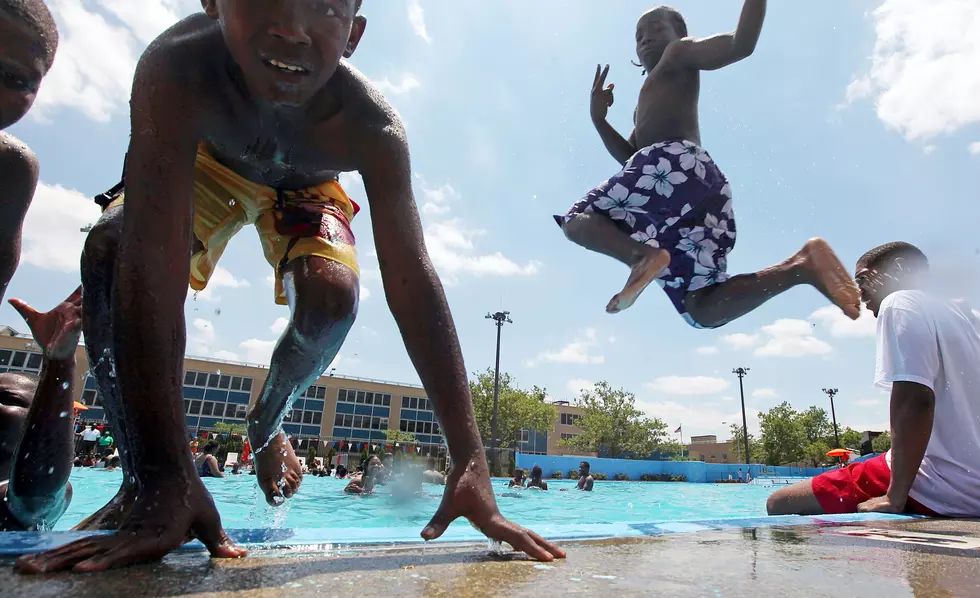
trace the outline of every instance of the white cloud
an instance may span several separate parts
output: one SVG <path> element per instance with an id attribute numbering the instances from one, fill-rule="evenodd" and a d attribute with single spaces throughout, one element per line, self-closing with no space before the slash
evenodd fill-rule
<path id="1" fill-rule="evenodd" d="M 736 401 L 735 400 L 735 398 L 731 396 L 721 396 L 719 400 L 726 402 Z"/>
<path id="2" fill-rule="evenodd" d="M 715 394 L 729 387 L 730 383 L 726 379 L 702 376 L 686 377 L 676 376 L 659 377 L 646 385 L 650 389 L 667 395 L 684 396 L 697 396 Z"/>
<path id="3" fill-rule="evenodd" d="M 192 323 L 191 329 L 188 331 L 187 346 L 187 352 L 192 355 L 199 356 L 209 356 L 216 340 L 216 333 L 212 321 L 200 318 L 196 318 Z"/>
<path id="4" fill-rule="evenodd" d="M 249 287 L 250 283 L 246 280 L 242 279 L 238 279 L 227 270 L 219 266 L 214 270 L 206 288 L 202 291 L 195 293 L 194 297 L 198 300 L 207 301 L 220 301 L 221 297 L 216 295 L 216 291 L 221 288 L 240 289 Z"/>
<path id="5" fill-rule="evenodd" d="M 289 324 L 289 318 L 281 317 L 276 319 L 274 323 L 270 326 L 270 330 L 277 335 L 281 335 Z"/>
<path id="6" fill-rule="evenodd" d="M 24 222 L 22 241 L 22 262 L 46 269 L 64 272 L 78 272 L 81 253 L 86 236 L 80 229 L 96 222 L 100 216 L 100 209 L 91 199 L 74 190 L 65 189 L 59 185 L 51 186 L 40 182 Z"/>
<path id="7" fill-rule="evenodd" d="M 199 6 L 185 0 L 94 0 L 84 3 L 77 0 L 49 0 L 48 4 L 56 20 L 59 31 L 59 51 L 53 67 L 45 78 L 31 114 L 36 120 L 47 121 L 52 108 L 62 106 L 77 109 L 90 119 L 105 122 L 127 110 L 137 60 L 147 43 L 193 9 L 200 10 Z"/>
<path id="8" fill-rule="evenodd" d="M 649 416 L 658 418 L 668 424 L 669 431 L 673 431 L 678 425 L 682 425 L 686 442 L 692 435 L 713 434 L 717 436 L 719 442 L 726 442 L 730 436 L 730 425 L 737 422 L 741 426 L 741 410 L 728 412 L 721 408 L 694 402 L 679 403 L 672 401 L 650 401 L 637 399 L 636 406 Z M 746 413 L 748 431 L 756 439 L 760 438 L 758 410 L 747 408 Z M 730 455 L 730 461 L 734 461 L 734 456 Z"/>
<path id="9" fill-rule="evenodd" d="M 421 6 L 420 0 L 408 0 L 407 8 L 409 21 L 416 35 L 420 37 L 428 43 L 432 43 L 433 39 L 429 36 L 424 18 L 424 12 Z"/>
<path id="10" fill-rule="evenodd" d="M 829 329 L 830 335 L 835 338 L 845 338 L 876 337 L 877 321 L 869 310 L 863 308 L 858 320 L 852 320 L 843 314 L 841 310 L 835 306 L 828 306 L 815 311 L 810 317 L 810 321 L 815 321 L 822 325 L 825 329 Z"/>
<path id="11" fill-rule="evenodd" d="M 574 398 L 578 398 L 581 394 L 583 390 L 591 390 L 594 386 L 594 382 L 589 380 L 576 378 L 568 381 L 566 387 L 569 392 Z"/>
<path id="12" fill-rule="evenodd" d="M 751 397 L 761 399 L 773 399 L 779 397 L 779 393 L 775 389 L 769 388 L 759 388 L 752 392 Z"/>
<path id="13" fill-rule="evenodd" d="M 925 140 L 944 133 L 949 133 L 969 123 L 980 122 L 980 70 L 976 67 L 980 60 L 980 4 L 974 0 L 933 0 L 927 3 L 916 0 L 885 0 L 874 12 L 876 39 L 869 71 L 851 83 L 846 94 L 848 103 L 866 97 L 874 101 L 878 117 L 889 127 L 898 130 L 909 140 Z"/>
<path id="14" fill-rule="evenodd" d="M 369 288 L 361 284 L 360 289 L 360 293 L 359 297 L 360 301 L 368 300 L 371 296 L 371 292 Z"/>
<path id="15" fill-rule="evenodd" d="M 410 73 L 402 73 L 400 82 L 393 82 L 387 77 L 381 80 L 372 80 L 372 83 L 386 96 L 405 94 L 421 87 L 421 84 L 417 78 Z"/>
<path id="16" fill-rule="evenodd" d="M 617 337 L 613 336 L 609 336 L 607 340 L 608 343 L 611 344 L 615 344 L 617 341 Z"/>
<path id="17" fill-rule="evenodd" d="M 265 284 L 272 289 L 275 285 L 275 274 L 273 273 L 274 274 L 269 274 L 264 280 Z"/>
<path id="18" fill-rule="evenodd" d="M 229 361 L 241 361 L 240 356 L 236 353 L 229 351 L 223 350 L 214 352 L 212 356 L 213 358 L 218 359 Z"/>
<path id="19" fill-rule="evenodd" d="M 699 348 L 695 351 L 701 355 L 713 355 L 718 354 L 719 350 L 717 346 L 704 346 Z"/>
<path id="20" fill-rule="evenodd" d="M 433 263 L 449 284 L 455 282 L 455 274 L 466 273 L 478 276 L 531 276 L 538 272 L 540 262 L 530 261 L 523 266 L 514 262 L 499 252 L 481 255 L 474 255 L 474 238 L 486 235 L 486 231 L 481 229 L 467 229 L 459 219 L 435 223 L 425 228 L 425 241 Z"/>
<path id="21" fill-rule="evenodd" d="M 980 141 L 971 143 L 968 147 L 968 152 L 975 155 L 980 155 Z"/>
<path id="22" fill-rule="evenodd" d="M 870 407 L 882 405 L 885 400 L 878 398 L 874 399 L 864 399 L 855 401 L 854 405 L 861 407 Z"/>
<path id="23" fill-rule="evenodd" d="M 761 331 L 767 338 L 764 344 L 753 352 L 757 356 L 798 357 L 813 355 L 823 355 L 831 352 L 832 348 L 829 344 L 811 335 L 812 328 L 810 323 L 803 320 L 781 319 L 770 325 L 762 327 Z"/>
<path id="24" fill-rule="evenodd" d="M 757 346 L 762 340 L 759 334 L 755 334 L 751 335 L 743 333 L 737 333 L 723 336 L 721 340 L 730 347 L 737 350 L 743 350 Z"/>
<path id="25" fill-rule="evenodd" d="M 460 196 L 451 185 L 447 183 L 437 188 L 428 188 L 424 183 L 423 178 L 423 197 L 424 201 L 422 209 L 423 214 L 436 216 L 440 215 L 444 215 L 449 212 L 451 208 L 449 204 L 453 201 L 458 200 Z"/>
<path id="26" fill-rule="evenodd" d="M 276 342 L 274 341 L 266 341 L 253 338 L 240 343 L 239 347 L 245 351 L 245 357 L 244 361 L 256 364 L 265 365 L 270 363 L 272 355 Z"/>
<path id="27" fill-rule="evenodd" d="M 605 359 L 603 355 L 596 354 L 594 350 L 598 348 L 598 343 L 595 329 L 590 328 L 574 340 L 557 351 L 545 351 L 525 364 L 529 367 L 533 367 L 541 362 L 562 363 L 582 365 L 592 365 L 604 363 Z"/>

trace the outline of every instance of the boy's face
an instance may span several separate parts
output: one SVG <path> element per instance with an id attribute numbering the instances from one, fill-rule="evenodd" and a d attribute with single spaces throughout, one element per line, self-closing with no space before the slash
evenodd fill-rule
<path id="1" fill-rule="evenodd" d="M 636 49 L 638 60 L 649 73 L 660 60 L 668 44 L 681 38 L 674 27 L 674 23 L 669 13 L 662 10 L 655 9 L 644 14 L 638 22 L 636 32 Z"/>
<path id="2" fill-rule="evenodd" d="M 46 71 L 43 45 L 38 43 L 35 35 L 23 24 L 0 10 L 0 130 L 7 128 L 22 118 L 33 104 L 42 78 Z"/>
<path id="3" fill-rule="evenodd" d="M 0 457 L 12 455 L 21 438 L 28 411 L 32 403 L 36 386 L 28 380 L 20 376 L 5 374 L 0 374 Z M 0 475 L 6 475 L 6 472 L 0 472 Z"/>
<path id="4" fill-rule="evenodd" d="M 354 14 L 354 0 L 202 0 L 206 13 L 219 21 L 228 50 L 241 70 L 250 93 L 256 98 L 276 106 L 295 107 L 303 105 L 325 86 L 337 69 L 340 59 L 352 55 L 367 22 Z"/>

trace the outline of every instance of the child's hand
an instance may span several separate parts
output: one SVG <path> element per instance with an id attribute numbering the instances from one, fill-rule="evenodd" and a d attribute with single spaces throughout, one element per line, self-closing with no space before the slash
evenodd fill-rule
<path id="1" fill-rule="evenodd" d="M 590 112 L 593 122 L 599 122 L 605 120 L 607 116 L 609 107 L 613 106 L 614 100 L 613 92 L 614 88 L 614 83 L 605 88 L 605 81 L 609 71 L 609 65 L 606 65 L 604 69 L 598 64 L 591 93 Z"/>
<path id="2" fill-rule="evenodd" d="M 35 340 L 41 347 L 46 357 L 55 360 L 67 359 L 73 356 L 81 336 L 81 298 L 82 290 L 79 286 L 67 299 L 49 312 L 41 313 L 19 299 L 10 299 L 9 302 L 25 320 Z"/>

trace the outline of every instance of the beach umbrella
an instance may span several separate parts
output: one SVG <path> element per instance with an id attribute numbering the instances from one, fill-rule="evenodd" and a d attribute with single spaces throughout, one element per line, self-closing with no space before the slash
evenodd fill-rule
<path id="1" fill-rule="evenodd" d="M 849 457 L 851 452 L 845 449 L 839 448 L 837 449 L 833 449 L 827 452 L 825 456 L 832 457 Z"/>

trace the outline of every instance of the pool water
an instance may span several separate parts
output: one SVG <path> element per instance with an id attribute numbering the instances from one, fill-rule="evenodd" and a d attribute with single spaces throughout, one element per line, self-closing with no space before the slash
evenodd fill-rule
<path id="1" fill-rule="evenodd" d="M 525 526 L 644 522 L 764 516 L 766 499 L 777 488 L 742 484 L 641 483 L 618 482 L 596 482 L 593 492 L 559 492 L 561 488 L 574 489 L 574 481 L 549 481 L 549 491 L 507 489 L 508 480 L 493 480 L 493 486 L 501 512 L 507 517 Z M 342 493 L 347 481 L 306 475 L 299 493 L 280 508 L 268 507 L 252 475 L 229 476 L 225 478 L 204 480 L 220 511 L 223 525 L 229 529 L 260 528 L 380 528 L 411 527 L 421 530 L 435 511 L 441 498 L 443 487 L 425 485 L 419 495 L 396 483 L 389 487 L 378 487 L 375 495 L 359 496 Z M 67 530 L 104 505 L 114 496 L 122 480 L 122 473 L 75 468 L 71 477 L 74 493 L 72 504 L 54 529 Z M 456 522 L 452 527 L 467 526 L 467 522 Z"/>

